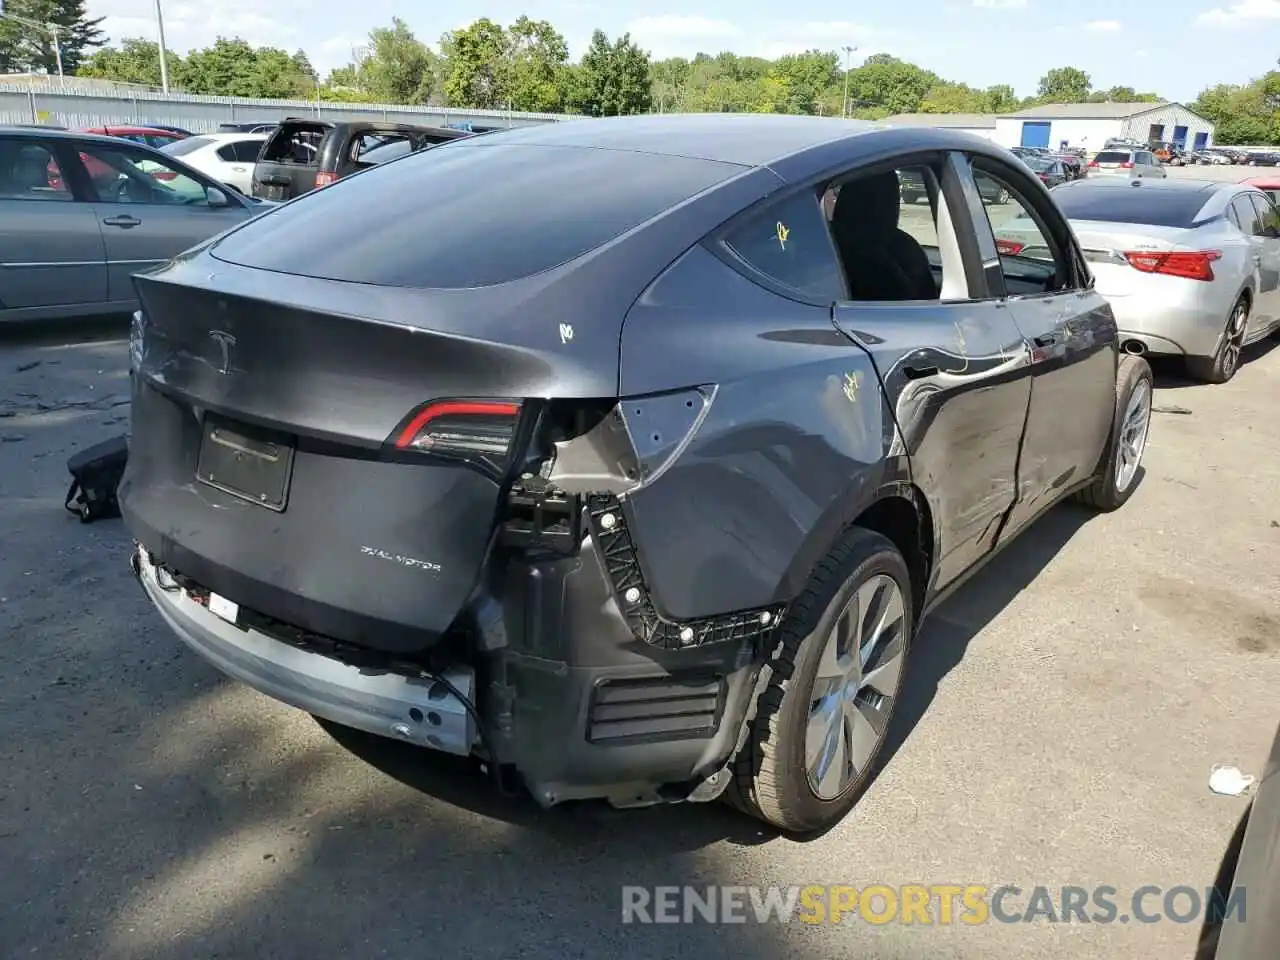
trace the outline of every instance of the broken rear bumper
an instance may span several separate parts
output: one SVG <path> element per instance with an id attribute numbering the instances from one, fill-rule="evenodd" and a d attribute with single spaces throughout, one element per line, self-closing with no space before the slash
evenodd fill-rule
<path id="1" fill-rule="evenodd" d="M 255 629 L 237 626 L 216 615 L 171 580 L 152 563 L 145 548 L 137 546 L 133 568 L 143 588 L 169 626 L 191 648 L 223 672 L 276 699 L 323 718 L 372 733 L 394 737 L 460 755 L 470 754 L 477 739 L 476 727 L 464 704 L 437 681 L 390 672 L 376 674 L 283 642 Z M 466 698 L 472 696 L 473 678 L 470 670 L 456 669 L 444 672 L 444 679 Z"/>
<path id="2" fill-rule="evenodd" d="M 758 645 L 749 641 L 718 643 L 686 650 L 663 650 L 637 639 L 616 605 L 612 588 L 589 546 L 580 556 L 533 565 L 515 565 L 489 586 L 474 627 L 473 663 L 417 676 L 392 668 L 375 672 L 287 642 L 265 631 L 223 620 L 154 564 L 145 546 L 136 547 L 132 565 L 142 587 L 168 624 L 190 648 L 225 673 L 278 700 L 342 725 L 456 754 L 495 753 L 503 767 L 514 768 L 540 804 L 548 806 L 575 799 L 602 799 L 620 807 L 718 796 L 729 780 L 724 768 L 736 751 L 758 678 Z M 467 698 L 484 724 L 483 737 L 468 706 L 454 694 Z"/>

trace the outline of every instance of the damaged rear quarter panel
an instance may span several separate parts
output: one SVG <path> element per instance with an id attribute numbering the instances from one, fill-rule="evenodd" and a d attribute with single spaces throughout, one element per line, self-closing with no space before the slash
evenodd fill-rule
<path id="1" fill-rule="evenodd" d="M 658 478 L 626 497 L 629 523 L 652 598 L 667 617 L 683 620 L 754 608 L 790 598 L 839 533 L 889 480 L 907 479 L 905 459 L 891 456 L 896 431 L 869 355 L 833 327 L 829 309 L 786 299 L 758 286 L 700 246 L 691 249 L 656 281 L 631 309 L 622 332 L 621 393 L 625 397 L 715 384 L 715 400 L 689 444 Z M 637 444 L 655 440 L 642 434 Z"/>

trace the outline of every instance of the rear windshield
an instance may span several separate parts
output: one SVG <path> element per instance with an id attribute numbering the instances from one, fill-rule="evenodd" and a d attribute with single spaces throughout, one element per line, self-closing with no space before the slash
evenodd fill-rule
<path id="1" fill-rule="evenodd" d="M 461 140 L 377 166 L 309 194 L 273 212 L 271 217 L 236 230 L 219 243 L 214 254 L 225 261 L 291 274 L 384 286 L 428 288 L 460 288 L 492 285 L 532 276 L 589 252 L 694 195 L 741 172 L 740 166 L 687 158 L 619 151 L 512 145 L 478 139 Z"/>
<path id="2" fill-rule="evenodd" d="M 330 129 L 322 123 L 295 122 L 287 122 L 279 125 L 269 139 L 260 159 L 264 161 L 309 166 L 319 164 L 319 146 Z"/>
<path id="3" fill-rule="evenodd" d="M 1059 208 L 1069 219 L 1132 223 L 1172 227 L 1187 227 L 1193 224 L 1208 198 L 1200 190 L 1130 188 L 1108 189 L 1100 187 L 1092 189 L 1083 182 L 1072 185 L 1072 189 L 1054 191 L 1054 198 Z"/>
<path id="4" fill-rule="evenodd" d="M 1132 161 L 1132 153 L 1129 151 L 1104 151 L 1097 154 L 1095 158 L 1096 162 L 1101 163 L 1122 163 Z"/>
<path id="5" fill-rule="evenodd" d="M 182 156 L 196 151 L 217 141 L 212 138 L 195 136 L 189 138 L 173 141 L 160 148 L 166 153 L 172 156 Z"/>

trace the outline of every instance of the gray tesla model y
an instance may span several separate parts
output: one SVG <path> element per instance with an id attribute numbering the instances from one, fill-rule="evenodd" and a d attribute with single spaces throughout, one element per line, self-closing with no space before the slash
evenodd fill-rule
<path id="1" fill-rule="evenodd" d="M 325 719 L 439 750 L 480 757 L 546 804 L 595 797 L 620 806 L 729 796 L 783 829 L 817 829 L 838 821 L 868 785 L 903 683 L 912 635 L 929 609 L 1052 506 L 1072 494 L 1101 510 L 1116 509 L 1136 489 L 1151 411 L 1151 374 L 1142 359 L 1118 354 L 1115 319 L 1045 186 L 1011 153 L 964 133 L 802 117 L 673 115 L 555 123 L 458 141 L 356 174 L 191 250 L 137 283 L 132 454 L 119 495 L 137 546 L 131 563 L 159 612 L 187 644 L 231 676 Z M 1025 213 L 1040 231 L 1035 259 L 998 251 L 992 222 Z M 928 202 L 902 205 L 902 177 L 922 186 Z"/>

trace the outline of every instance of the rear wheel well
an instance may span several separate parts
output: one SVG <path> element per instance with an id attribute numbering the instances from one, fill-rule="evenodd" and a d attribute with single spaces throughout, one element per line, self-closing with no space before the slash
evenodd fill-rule
<path id="1" fill-rule="evenodd" d="M 914 604 L 918 615 L 923 604 L 930 577 L 933 558 L 933 537 L 932 520 L 925 497 L 913 487 L 905 487 L 903 493 L 886 496 L 872 504 L 853 521 L 853 526 L 874 531 L 888 538 L 898 549 L 904 558 L 911 575 Z"/>

